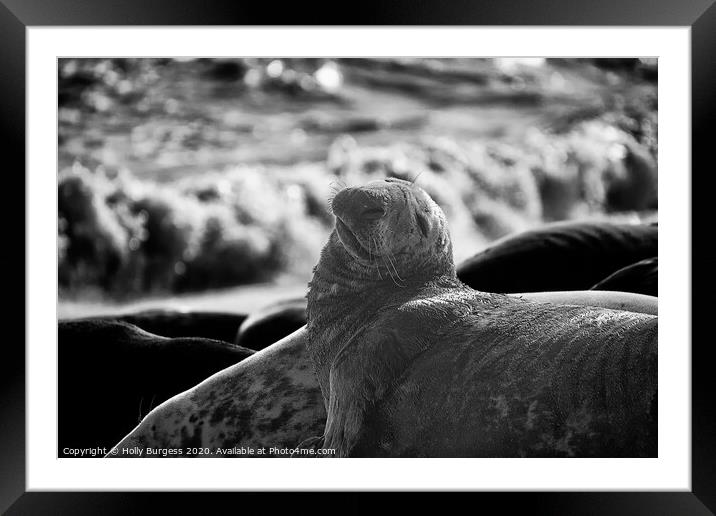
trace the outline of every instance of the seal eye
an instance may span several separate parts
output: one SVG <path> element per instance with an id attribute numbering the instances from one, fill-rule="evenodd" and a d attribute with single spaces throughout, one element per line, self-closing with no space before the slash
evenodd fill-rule
<path id="1" fill-rule="evenodd" d="M 426 216 L 422 213 L 416 211 L 415 216 L 416 214 L 416 221 L 419 228 L 424 237 L 427 238 L 429 234 L 430 225 L 428 220 Z"/>
<path id="2" fill-rule="evenodd" d="M 373 208 L 369 209 L 365 209 L 361 214 L 361 217 L 367 220 L 376 220 L 381 218 L 384 214 L 384 210 L 381 208 Z"/>

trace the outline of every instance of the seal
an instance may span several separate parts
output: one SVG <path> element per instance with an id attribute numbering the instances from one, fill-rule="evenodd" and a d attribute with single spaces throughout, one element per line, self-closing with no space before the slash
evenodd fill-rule
<path id="1" fill-rule="evenodd" d="M 110 447 L 137 424 L 150 410 L 169 398 L 191 387 L 207 377 L 252 355 L 253 351 L 222 341 L 199 338 L 167 338 L 150 333 L 124 321 L 95 319 L 65 320 L 58 323 L 58 436 L 59 457 L 65 448 L 79 448 Z"/>
<path id="2" fill-rule="evenodd" d="M 238 328 L 234 341 L 238 345 L 257 350 L 263 349 L 295 331 L 306 324 L 306 298 L 292 298 L 273 303 L 249 315 Z"/>
<path id="3" fill-rule="evenodd" d="M 548 224 L 543 227 L 503 237 L 481 252 L 459 264 L 456 274 L 461 281 L 480 291 L 505 293 L 589 290 L 598 282 L 620 269 L 639 261 L 658 255 L 658 227 L 654 224 L 632 224 L 601 221 L 561 222 Z M 609 288 L 606 290 L 620 290 L 628 285 L 623 283 L 619 288 Z M 636 291 L 642 295 L 647 292 Z"/>
<path id="4" fill-rule="evenodd" d="M 658 296 L 658 256 L 653 258 L 645 259 L 620 269 L 602 280 L 592 287 L 591 290 L 599 291 L 612 290 L 632 292 L 647 295 L 654 296 Z"/>
<path id="5" fill-rule="evenodd" d="M 160 309 L 151 309 L 118 315 L 112 319 L 127 322 L 153 334 L 169 337 L 200 337 L 228 342 L 233 342 L 237 330 L 247 317 L 245 314 L 218 312 L 184 311 Z M 108 317 L 95 318 L 98 319 L 108 319 Z"/>
<path id="6" fill-rule="evenodd" d="M 171 398 L 155 408 L 130 432 L 114 446 L 108 457 L 154 457 L 156 450 L 175 450 L 183 456 L 212 457 L 288 457 L 300 442 L 308 436 L 320 433 L 325 425 L 326 415 L 321 394 L 306 347 L 306 331 L 303 327 L 290 335 L 244 360 L 217 373 L 191 388 Z"/>
<path id="7" fill-rule="evenodd" d="M 336 456 L 517 457 L 528 456 L 631 457 L 656 456 L 657 342 L 658 317 L 643 314 L 591 307 L 538 303 L 498 294 L 475 291 L 457 279 L 447 222 L 441 210 L 423 190 L 403 180 L 389 179 L 339 191 L 331 204 L 337 222 L 314 270 L 307 297 L 308 347 L 327 411 L 326 427 L 318 442 L 323 450 L 333 450 Z"/>
<path id="8" fill-rule="evenodd" d="M 555 291 L 508 294 L 508 296 L 536 302 L 566 305 L 589 306 L 654 315 L 658 315 L 658 298 L 654 296 L 629 292 L 602 290 L 587 290 L 585 291 Z"/>

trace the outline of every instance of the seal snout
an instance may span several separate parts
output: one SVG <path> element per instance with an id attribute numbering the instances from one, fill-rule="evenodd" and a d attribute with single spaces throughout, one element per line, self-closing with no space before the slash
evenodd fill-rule
<path id="1" fill-rule="evenodd" d="M 346 224 L 353 229 L 359 227 L 363 223 L 371 223 L 383 217 L 386 211 L 383 198 L 373 192 L 358 188 L 346 188 L 337 194 L 333 201 L 333 213 Z"/>

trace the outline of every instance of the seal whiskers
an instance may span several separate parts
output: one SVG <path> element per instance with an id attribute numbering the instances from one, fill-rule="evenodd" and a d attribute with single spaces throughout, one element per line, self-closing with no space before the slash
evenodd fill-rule
<path id="1" fill-rule="evenodd" d="M 404 284 L 404 280 L 400 276 L 398 272 L 394 262 L 391 258 L 391 253 L 384 242 L 383 246 L 383 250 L 385 253 L 384 257 L 387 261 L 386 266 L 390 272 L 388 265 L 389 263 L 392 267 L 393 271 L 394 272 L 390 274 L 392 279 L 396 286 L 402 287 L 405 286 L 400 284 L 394 279 L 397 277 L 400 282 Z M 393 273 L 395 275 L 394 278 Z"/>

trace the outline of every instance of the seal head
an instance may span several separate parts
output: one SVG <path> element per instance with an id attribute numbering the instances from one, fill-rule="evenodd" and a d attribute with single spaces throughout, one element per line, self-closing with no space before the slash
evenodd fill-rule
<path id="1" fill-rule="evenodd" d="M 426 275 L 453 274 L 454 268 L 451 243 L 444 214 L 434 201 L 421 189 L 404 180 L 389 178 L 385 180 L 374 181 L 364 186 L 342 189 L 331 202 L 333 212 L 336 217 L 335 236 L 329 242 L 329 248 L 339 243 L 338 249 L 333 249 L 338 256 L 343 251 L 349 255 L 340 260 L 342 265 L 348 265 L 356 272 L 365 273 L 369 278 L 381 272 L 377 279 L 383 281 L 383 272 L 396 283 L 417 274 Z"/>

